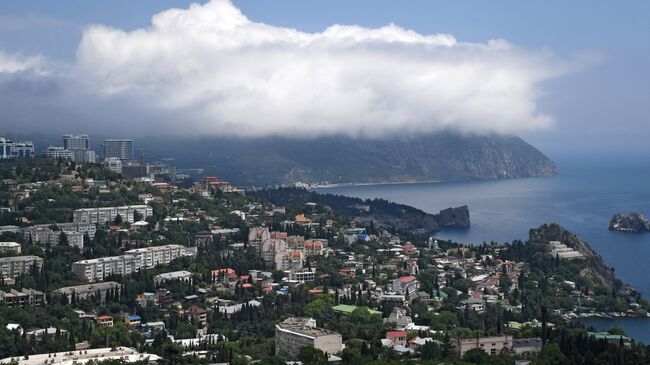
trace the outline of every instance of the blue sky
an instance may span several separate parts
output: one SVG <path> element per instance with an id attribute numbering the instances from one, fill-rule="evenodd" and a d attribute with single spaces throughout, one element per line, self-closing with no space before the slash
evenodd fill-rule
<path id="1" fill-rule="evenodd" d="M 451 33 L 458 41 L 483 43 L 491 39 L 502 38 L 517 46 L 536 51 L 547 50 L 560 59 L 570 59 L 587 54 L 591 59 L 578 70 L 544 82 L 543 95 L 537 99 L 537 107 L 557 120 L 552 128 L 520 132 L 523 137 L 552 154 L 578 150 L 590 151 L 631 149 L 645 151 L 650 132 L 650 1 L 570 1 L 413 1 L 405 2 L 383 1 L 283 1 L 234 1 L 234 5 L 252 21 L 280 27 L 294 28 L 307 33 L 321 32 L 333 24 L 357 25 L 367 28 L 376 28 L 392 23 L 421 34 Z M 161 0 L 155 1 L 91 1 L 77 0 L 73 1 L 3 1 L 0 5 L 0 50 L 13 54 L 28 55 L 41 54 L 53 63 L 73 64 L 82 34 L 89 24 L 102 24 L 128 31 L 149 26 L 152 15 L 172 7 L 186 8 L 190 2 Z"/>

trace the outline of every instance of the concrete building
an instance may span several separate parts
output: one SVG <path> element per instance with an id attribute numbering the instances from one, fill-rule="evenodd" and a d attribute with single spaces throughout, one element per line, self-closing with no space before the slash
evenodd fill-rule
<path id="1" fill-rule="evenodd" d="M 90 149 L 89 136 L 85 134 L 77 135 L 67 134 L 63 136 L 63 147 L 68 150 L 86 150 Z"/>
<path id="2" fill-rule="evenodd" d="M 155 276 L 153 280 L 156 287 L 169 281 L 181 281 L 189 284 L 190 286 L 192 283 L 192 278 L 193 274 L 191 272 L 183 270 L 184 271 L 177 271 L 160 274 Z"/>
<path id="3" fill-rule="evenodd" d="M 72 286 L 60 288 L 52 291 L 52 298 L 60 298 L 64 296 L 67 298 L 68 303 L 72 303 L 73 295 L 78 300 L 85 300 L 95 296 L 99 296 L 101 303 L 105 303 L 107 294 L 111 291 L 116 295 L 119 296 L 121 287 L 119 283 L 110 281 L 108 282 L 102 282 L 91 284 Z"/>
<path id="4" fill-rule="evenodd" d="M 74 247 L 83 248 L 84 246 L 84 237 L 87 233 L 90 239 L 94 238 L 96 231 L 96 226 L 92 224 L 66 223 L 57 223 L 58 230 L 53 230 L 51 225 L 47 224 L 35 225 L 23 228 L 23 236 L 26 242 L 30 241 L 35 244 L 46 245 L 58 245 L 61 238 L 61 232 L 65 233 L 69 245 Z"/>
<path id="5" fill-rule="evenodd" d="M 288 270 L 301 270 L 303 267 L 303 263 L 305 260 L 305 256 L 303 251 L 295 250 L 286 250 L 276 254 L 275 262 L 275 266 L 277 270 L 285 271 Z"/>
<path id="6" fill-rule="evenodd" d="M 104 167 L 110 171 L 120 174 L 122 173 L 123 169 L 123 164 L 121 160 L 119 158 L 115 157 L 104 158 Z"/>
<path id="7" fill-rule="evenodd" d="M 133 160 L 134 156 L 133 144 L 133 140 L 129 139 L 105 139 L 103 145 L 103 159 L 111 158 L 111 157 L 120 159 L 123 162 L 128 162 Z"/>
<path id="8" fill-rule="evenodd" d="M 0 137 L 0 159 L 17 158 L 30 158 L 34 157 L 35 152 L 34 143 L 26 141 L 20 142 L 15 142 L 6 138 Z"/>
<path id="9" fill-rule="evenodd" d="M 461 358 L 469 350 L 478 348 L 490 355 L 498 354 L 501 350 L 510 351 L 512 348 L 512 337 L 507 335 L 502 336 L 480 337 L 470 339 L 452 339 L 452 345 Z"/>
<path id="10" fill-rule="evenodd" d="M 138 271 L 142 269 L 148 269 L 162 264 L 166 264 L 179 257 L 192 257 L 196 255 L 196 248 L 179 245 L 165 245 L 163 246 L 155 246 L 130 250 L 126 251 L 124 255 L 77 261 L 72 264 L 72 272 L 79 277 L 87 280 L 90 282 L 103 281 L 105 277 L 112 275 L 127 275 Z"/>
<path id="11" fill-rule="evenodd" d="M 128 255 L 134 255 L 138 257 L 140 261 L 139 267 L 146 269 L 152 268 L 161 264 L 166 264 L 177 258 L 184 257 L 194 257 L 197 251 L 196 247 L 190 247 L 174 244 L 169 244 L 171 245 L 153 246 L 129 250 L 124 253 Z"/>
<path id="12" fill-rule="evenodd" d="M 21 253 L 22 249 L 20 244 L 16 242 L 0 242 L 0 253 L 4 254 L 5 253 L 10 252 Z"/>
<path id="13" fill-rule="evenodd" d="M 35 264 L 39 271 L 43 268 L 43 259 L 37 256 L 28 255 L 26 256 L 20 256 L 0 258 L 0 269 L 3 278 L 15 278 L 22 274 L 29 273 Z"/>
<path id="14" fill-rule="evenodd" d="M 404 276 L 393 280 L 392 285 L 393 291 L 399 294 L 404 295 L 411 294 L 417 291 L 418 287 L 418 282 L 414 276 Z"/>
<path id="15" fill-rule="evenodd" d="M 254 227 L 249 230 L 248 242 L 250 246 L 256 248 L 260 253 L 262 249 L 262 243 L 267 240 L 271 238 L 270 230 L 266 227 Z"/>
<path id="16" fill-rule="evenodd" d="M 8 292 L 0 290 L 0 302 L 10 307 L 36 307 L 45 305 L 45 293 L 32 289 L 23 288 L 19 291 L 14 289 L 12 289 Z"/>
<path id="17" fill-rule="evenodd" d="M 85 279 L 90 282 L 103 281 L 107 276 L 114 275 L 127 275 L 139 271 L 141 267 L 141 260 L 138 255 L 124 255 L 77 261 L 72 264 L 72 271 L 77 277 Z"/>
<path id="18" fill-rule="evenodd" d="M 71 160 L 74 160 L 74 152 L 66 149 L 64 147 L 56 146 L 50 146 L 44 151 L 43 155 L 48 158 L 53 158 L 57 159 L 59 158 Z"/>
<path id="19" fill-rule="evenodd" d="M 67 351 L 55 353 L 32 354 L 27 357 L 22 355 L 18 356 L 5 358 L 0 360 L 0 364 L 31 365 L 43 365 L 47 363 L 49 365 L 69 365 L 74 364 L 81 365 L 87 363 L 98 363 L 108 361 L 113 361 L 123 363 L 132 363 L 136 362 L 153 364 L 163 359 L 154 354 L 145 353 L 141 353 L 132 348 L 122 346 L 114 348 L 103 348 L 89 349 L 81 351 Z"/>
<path id="20" fill-rule="evenodd" d="M 124 222 L 135 223 L 134 212 L 138 212 L 142 219 L 149 217 L 153 214 L 153 208 L 147 205 L 131 205 L 129 206 L 109 207 L 77 209 L 73 213 L 73 222 L 81 224 L 102 224 L 114 221 L 118 214 L 121 216 Z"/>
<path id="21" fill-rule="evenodd" d="M 556 256 L 562 259 L 572 260 L 575 259 L 581 259 L 585 257 L 578 251 L 573 249 L 562 243 L 558 241 L 550 241 L 549 243 L 551 246 L 551 253 L 555 258 Z"/>
<path id="22" fill-rule="evenodd" d="M 310 269 L 290 270 L 285 272 L 290 281 L 296 281 L 300 283 L 311 282 L 315 281 L 316 268 Z"/>
<path id="23" fill-rule="evenodd" d="M 315 319 L 311 318 L 289 318 L 277 325 L 275 333 L 276 345 L 275 354 L 286 354 L 291 358 L 295 359 L 297 356 L 301 347 L 309 346 L 320 350 L 328 354 L 336 354 L 342 350 L 342 336 L 336 332 L 316 327 Z"/>

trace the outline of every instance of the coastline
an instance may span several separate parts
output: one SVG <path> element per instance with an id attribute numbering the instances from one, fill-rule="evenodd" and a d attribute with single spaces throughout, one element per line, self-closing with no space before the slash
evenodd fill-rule
<path id="1" fill-rule="evenodd" d="M 305 185 L 309 189 L 323 189 L 343 187 L 368 186 L 398 185 L 418 184 L 437 183 L 452 182 L 449 180 L 407 180 L 405 181 L 399 181 L 377 182 L 353 183 L 336 183 Z"/>

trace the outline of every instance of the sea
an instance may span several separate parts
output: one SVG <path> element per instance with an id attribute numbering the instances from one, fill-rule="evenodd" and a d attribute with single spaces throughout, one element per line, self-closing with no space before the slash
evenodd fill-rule
<path id="1" fill-rule="evenodd" d="M 650 160 L 631 156 L 602 156 L 568 157 L 555 158 L 559 173 L 557 176 L 484 181 L 416 183 L 343 186 L 316 189 L 322 192 L 365 198 L 380 198 L 413 206 L 430 213 L 436 213 L 442 209 L 464 205 L 469 205 L 471 224 L 470 229 L 439 232 L 437 237 L 467 244 L 479 244 L 492 241 L 501 243 L 519 239 L 526 240 L 530 229 L 546 223 L 558 223 L 587 241 L 590 246 L 603 257 L 606 264 L 614 268 L 616 274 L 620 279 L 636 288 L 645 296 L 650 297 L 650 233 L 616 232 L 608 230 L 610 220 L 615 213 L 635 211 L 650 215 Z M 621 327 L 635 340 L 650 344 L 650 318 L 617 318 L 609 319 L 593 318 L 582 322 L 602 331 L 616 326 Z"/>

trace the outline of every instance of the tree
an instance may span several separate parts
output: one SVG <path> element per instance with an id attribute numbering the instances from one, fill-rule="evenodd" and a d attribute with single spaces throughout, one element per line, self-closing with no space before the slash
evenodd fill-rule
<path id="1" fill-rule="evenodd" d="M 326 365 L 328 362 L 327 355 L 322 351 L 310 346 L 300 347 L 298 357 L 301 362 L 306 365 Z"/>
<path id="2" fill-rule="evenodd" d="M 566 358 L 562 352 L 557 344 L 553 343 L 546 346 L 542 350 L 537 358 L 532 363 L 532 365 L 550 365 L 563 364 L 566 362 Z"/>
<path id="3" fill-rule="evenodd" d="M 116 225 L 121 225 L 123 223 L 123 219 L 121 215 L 119 214 L 117 214 L 114 219 L 113 223 Z"/>

